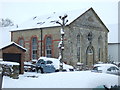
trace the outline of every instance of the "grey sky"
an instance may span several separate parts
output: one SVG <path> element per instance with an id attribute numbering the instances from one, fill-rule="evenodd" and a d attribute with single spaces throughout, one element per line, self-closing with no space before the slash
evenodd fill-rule
<path id="1" fill-rule="evenodd" d="M 36 0 L 32 1 L 28 0 L 29 1 L 23 0 L 16 2 L 15 0 L 5 1 L 2 0 L 0 3 L 0 18 L 10 18 L 15 24 L 19 24 L 34 16 L 39 16 L 45 14 L 56 12 L 68 11 L 73 10 L 79 10 L 83 8 L 89 9 L 91 6 L 95 10 L 98 15 L 102 20 L 108 28 L 110 28 L 114 29 L 113 26 L 114 28 L 113 24 L 119 24 L 118 23 L 118 1 L 120 0 L 112 0 L 106 1 L 96 0 L 38 0 L 40 1 Z M 111 31 L 110 35 L 112 32 L 112 30 L 109 31 Z M 118 32 L 114 30 L 116 33 Z M 109 25 L 111 25 L 112 23 L 112 26 Z"/>

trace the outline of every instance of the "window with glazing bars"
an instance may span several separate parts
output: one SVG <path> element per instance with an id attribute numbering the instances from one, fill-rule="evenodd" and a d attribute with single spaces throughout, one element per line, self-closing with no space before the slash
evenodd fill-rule
<path id="1" fill-rule="evenodd" d="M 48 57 L 52 57 L 52 41 L 51 37 L 47 37 L 46 40 L 46 56 Z"/>
<path id="2" fill-rule="evenodd" d="M 20 46 L 24 47 L 24 40 L 22 39 L 20 39 L 18 43 Z"/>
<path id="3" fill-rule="evenodd" d="M 35 37 L 33 38 L 32 39 L 32 59 L 37 59 L 37 46 L 38 48 L 37 43 L 37 38 Z"/>

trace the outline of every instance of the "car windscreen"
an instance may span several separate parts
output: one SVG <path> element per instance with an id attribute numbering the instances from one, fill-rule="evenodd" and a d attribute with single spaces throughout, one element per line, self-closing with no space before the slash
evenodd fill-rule
<path id="1" fill-rule="evenodd" d="M 97 66 L 93 67 L 93 70 L 99 70 L 97 69 L 101 66 Z"/>
<path id="2" fill-rule="evenodd" d="M 38 63 L 43 63 L 44 61 L 45 60 L 42 59 L 38 60 L 37 64 Z"/>
<path id="3" fill-rule="evenodd" d="M 119 70 L 119 69 L 115 67 L 111 67 L 107 69 L 107 71 L 118 70 Z"/>
<path id="4" fill-rule="evenodd" d="M 49 60 L 48 59 L 47 64 L 52 64 L 53 62 Z"/>

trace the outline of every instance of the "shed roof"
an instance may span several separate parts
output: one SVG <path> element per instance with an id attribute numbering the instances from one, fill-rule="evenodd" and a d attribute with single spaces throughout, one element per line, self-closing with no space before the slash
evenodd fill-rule
<path id="1" fill-rule="evenodd" d="M 2 48 L 2 50 L 7 48 L 11 46 L 15 46 L 24 51 L 27 51 L 27 49 L 21 46 L 14 42 L 12 42 L 8 44 Z"/>

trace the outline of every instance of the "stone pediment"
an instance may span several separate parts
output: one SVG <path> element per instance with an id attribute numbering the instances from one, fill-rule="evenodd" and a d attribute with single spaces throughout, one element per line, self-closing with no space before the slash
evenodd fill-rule
<path id="1" fill-rule="evenodd" d="M 96 13 L 91 7 L 89 10 L 88 10 L 76 19 L 72 22 L 74 25 L 79 26 L 85 28 L 89 28 L 101 30 L 104 30 L 108 32 L 109 31 L 102 21 Z"/>

